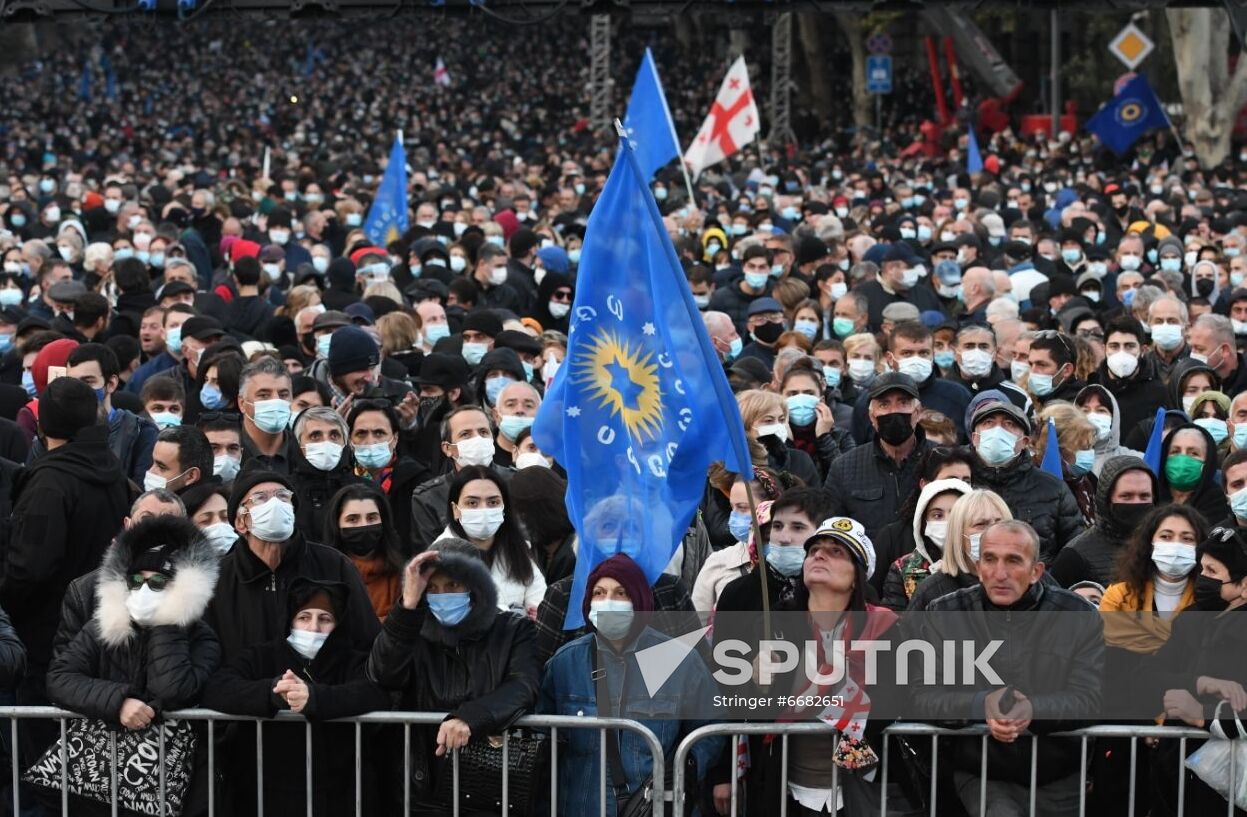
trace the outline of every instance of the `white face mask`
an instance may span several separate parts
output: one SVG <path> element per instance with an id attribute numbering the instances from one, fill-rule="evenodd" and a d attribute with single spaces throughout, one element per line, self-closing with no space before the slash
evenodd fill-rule
<path id="1" fill-rule="evenodd" d="M 226 455 L 218 457 L 214 457 L 214 475 L 220 477 L 222 481 L 228 483 L 233 481 L 236 477 L 240 469 L 240 459 Z"/>
<path id="2" fill-rule="evenodd" d="M 314 660 L 331 633 L 322 633 L 293 629 L 288 635 L 287 642 L 294 651 L 309 661 Z"/>
<path id="3" fill-rule="evenodd" d="M 919 384 L 925 382 L 930 376 L 933 370 L 933 362 L 929 359 L 915 355 L 898 360 L 896 370 L 911 377 Z"/>
<path id="4" fill-rule="evenodd" d="M 257 507 L 250 508 L 248 513 L 249 531 L 254 537 L 267 542 L 284 542 L 292 536 L 294 531 L 295 517 L 293 505 L 273 496 L 264 503 Z"/>
<path id="5" fill-rule="evenodd" d="M 498 508 L 468 509 L 460 510 L 459 524 L 470 538 L 477 540 L 485 540 L 493 537 L 504 521 L 505 509 L 500 507 Z"/>
<path id="6" fill-rule="evenodd" d="M 459 442 L 454 445 L 458 452 L 455 458 L 456 463 L 461 467 L 472 465 L 488 466 L 492 464 L 495 448 L 493 439 L 486 437 L 473 437 Z"/>
<path id="7" fill-rule="evenodd" d="M 1137 369 L 1138 365 L 1138 357 L 1132 353 L 1123 351 L 1114 353 L 1107 356 L 1106 363 L 1109 370 L 1115 377 L 1122 378 L 1127 378 L 1133 375 Z"/>
<path id="8" fill-rule="evenodd" d="M 330 442 L 308 443 L 304 451 L 304 455 L 310 465 L 321 471 L 330 471 L 337 467 L 340 461 L 343 449 L 342 445 Z"/>
<path id="9" fill-rule="evenodd" d="M 992 369 L 993 359 L 991 354 L 985 350 L 975 349 L 970 349 L 962 352 L 961 368 L 966 374 L 972 377 L 980 377 L 989 373 Z"/>
<path id="10" fill-rule="evenodd" d="M 201 529 L 201 531 L 215 550 L 222 555 L 229 552 L 238 538 L 238 534 L 230 524 L 225 522 L 218 522 Z"/>
<path id="11" fill-rule="evenodd" d="M 775 436 L 782 442 L 786 442 L 788 437 L 788 429 L 787 425 L 780 423 L 761 425 L 756 427 L 756 434 L 759 438 L 767 436 Z"/>
<path id="12" fill-rule="evenodd" d="M 866 381 L 875 374 L 875 364 L 872 360 L 858 359 L 851 359 L 848 363 L 848 367 L 851 380 L 859 384 Z"/>
<path id="13" fill-rule="evenodd" d="M 1158 571 L 1165 576 L 1172 579 L 1177 579 L 1188 576 L 1195 567 L 1196 559 L 1196 549 L 1192 546 L 1176 542 L 1157 541 L 1153 542 L 1151 559 Z"/>
<path id="14" fill-rule="evenodd" d="M 548 468 L 551 466 L 544 456 L 536 452 L 525 452 L 518 455 L 515 460 L 515 465 L 516 469 L 523 469 L 529 467 L 541 467 Z"/>
<path id="15" fill-rule="evenodd" d="M 925 536 L 942 549 L 945 545 L 948 523 L 945 519 L 944 521 L 930 521 L 926 522 L 923 532 Z"/>
<path id="16" fill-rule="evenodd" d="M 141 626 L 149 626 L 154 620 L 162 600 L 162 595 L 145 584 L 138 589 L 129 591 L 126 601 L 126 607 L 132 621 Z"/>
<path id="17" fill-rule="evenodd" d="M 561 319 L 569 313 L 571 308 L 569 304 L 552 301 L 548 305 L 549 313 L 556 319 Z"/>
<path id="18" fill-rule="evenodd" d="M 506 266 L 492 268 L 489 277 L 491 285 L 496 286 L 502 286 L 507 280 L 508 272 Z"/>

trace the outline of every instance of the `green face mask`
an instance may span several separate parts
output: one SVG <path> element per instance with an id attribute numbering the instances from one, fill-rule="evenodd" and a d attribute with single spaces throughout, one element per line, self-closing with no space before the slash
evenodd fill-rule
<path id="1" fill-rule="evenodd" d="M 1199 484 L 1204 465 L 1202 461 L 1186 455 L 1173 455 L 1167 459 L 1164 470 L 1166 479 L 1171 489 L 1182 491 L 1190 491 Z"/>

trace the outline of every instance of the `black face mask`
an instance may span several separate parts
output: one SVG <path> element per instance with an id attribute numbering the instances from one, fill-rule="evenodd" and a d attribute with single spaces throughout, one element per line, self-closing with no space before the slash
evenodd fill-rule
<path id="1" fill-rule="evenodd" d="M 346 550 L 351 554 L 359 556 L 367 556 L 375 551 L 381 539 L 383 528 L 382 523 L 364 526 L 340 529 L 341 539 Z"/>
<path id="2" fill-rule="evenodd" d="M 782 323 L 767 322 L 756 327 L 752 331 L 755 338 L 759 341 L 766 344 L 771 344 L 775 343 L 784 331 L 784 327 Z"/>
<path id="3" fill-rule="evenodd" d="M 1123 527 L 1132 529 L 1141 521 L 1144 516 L 1154 508 L 1153 503 L 1111 503 L 1110 512 L 1112 519 Z"/>
<path id="4" fill-rule="evenodd" d="M 879 437 L 886 443 L 893 446 L 899 446 L 908 441 L 914 435 L 914 428 L 912 424 L 912 412 L 895 412 L 876 417 Z"/>
<path id="5" fill-rule="evenodd" d="M 1205 278 L 1204 279 L 1200 279 L 1195 282 L 1196 290 L 1197 294 L 1201 297 L 1208 297 L 1213 291 L 1215 284 L 1214 280 Z"/>

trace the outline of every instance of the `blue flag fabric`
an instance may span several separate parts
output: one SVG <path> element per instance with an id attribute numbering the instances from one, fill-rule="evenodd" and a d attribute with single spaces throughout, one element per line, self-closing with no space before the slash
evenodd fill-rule
<path id="1" fill-rule="evenodd" d="M 409 227 L 407 191 L 407 176 L 405 152 L 401 139 L 396 137 L 385 172 L 364 224 L 364 232 L 373 244 L 383 247 L 399 238 Z"/>
<path id="2" fill-rule="evenodd" d="M 1125 83 L 1114 97 L 1086 122 L 1086 129 L 1096 135 L 1102 143 L 1119 155 L 1126 153 L 1139 138 L 1149 131 L 1158 128 L 1169 127 L 1170 123 L 1159 100 L 1145 77 L 1140 74 Z"/>
<path id="3" fill-rule="evenodd" d="M 630 140 L 634 141 L 636 158 L 646 183 L 650 180 L 656 171 L 680 155 L 680 148 L 675 135 L 674 126 L 651 51 L 647 47 L 637 74 L 624 121 L 624 127 Z"/>
<path id="4" fill-rule="evenodd" d="M 642 168 L 628 140 L 621 140 L 619 156 L 589 219 L 581 256 L 567 355 L 549 387 L 532 429 L 535 443 L 563 466 L 569 478 L 565 504 L 580 540 L 565 628 L 583 625 L 581 605 L 590 571 L 616 552 L 630 555 L 653 584 L 676 551 L 701 501 L 708 465 L 720 459 L 736 474 L 751 470 L 744 429 L 735 401 L 663 224 Z"/>
<path id="5" fill-rule="evenodd" d="M 984 167 L 980 149 L 978 144 L 975 125 L 971 124 L 968 131 L 968 143 L 966 160 L 967 164 L 967 172 L 971 174 L 981 173 Z"/>
<path id="6" fill-rule="evenodd" d="M 101 59 L 101 64 L 105 72 L 106 82 L 105 96 L 110 101 L 115 100 L 117 95 L 116 82 L 116 75 L 109 57 L 105 54 Z"/>
<path id="7" fill-rule="evenodd" d="M 79 85 L 78 95 L 81 101 L 90 102 L 92 95 L 92 77 L 89 63 L 84 65 Z"/>
<path id="8" fill-rule="evenodd" d="M 1144 460 L 1156 475 L 1161 476 L 1160 464 L 1161 462 L 1166 410 L 1163 406 L 1157 409 L 1152 431 L 1144 453 Z"/>
<path id="9" fill-rule="evenodd" d="M 1059 445 L 1057 429 L 1054 420 L 1049 418 L 1047 428 L 1047 438 L 1044 457 L 1040 468 L 1055 476 L 1059 479 L 1064 480 L 1063 465 Z"/>

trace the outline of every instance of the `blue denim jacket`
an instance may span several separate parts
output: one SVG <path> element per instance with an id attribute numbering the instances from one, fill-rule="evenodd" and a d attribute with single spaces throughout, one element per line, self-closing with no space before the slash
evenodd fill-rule
<path id="1" fill-rule="evenodd" d="M 623 711 L 609 714 L 638 720 L 655 734 L 663 747 L 667 772 L 665 784 L 669 790 L 673 755 L 679 743 L 689 732 L 711 721 L 700 719 L 675 720 L 677 713 L 709 709 L 718 689 L 697 651 L 690 652 L 653 698 L 649 696 L 633 653 L 668 640 L 666 636 L 647 627 L 621 656 L 604 645 L 598 656 L 598 666 L 607 673 L 608 687 L 613 691 L 626 684 Z M 598 715 L 591 649 L 597 649 L 596 637 L 592 632 L 567 643 L 547 662 L 538 707 L 538 713 L 577 716 Z M 592 729 L 572 729 L 559 731 L 557 814 L 563 817 L 599 815 L 600 756 L 599 731 Z M 635 732 L 619 731 L 620 759 L 626 778 L 622 788 L 627 796 L 637 791 L 653 771 L 649 745 Z M 727 741 L 716 736 L 698 742 L 692 751 L 699 781 L 718 759 Z M 614 817 L 616 810 L 613 781 L 607 771 L 607 817 Z"/>

